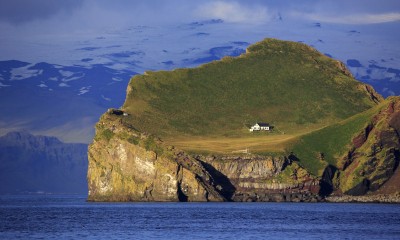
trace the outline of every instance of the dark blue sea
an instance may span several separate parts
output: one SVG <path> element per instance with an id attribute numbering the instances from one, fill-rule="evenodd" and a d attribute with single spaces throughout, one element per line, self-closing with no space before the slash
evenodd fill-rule
<path id="1" fill-rule="evenodd" d="M 400 205 L 390 204 L 343 204 L 321 203 L 89 203 L 84 196 L 63 196 L 42 195 L 38 196 L 0 196 L 0 239 L 181 239 L 306 239 L 400 239 Z"/>

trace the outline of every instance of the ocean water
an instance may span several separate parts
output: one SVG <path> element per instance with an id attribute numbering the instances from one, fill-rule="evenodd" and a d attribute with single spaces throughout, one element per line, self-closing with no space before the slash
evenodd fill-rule
<path id="1" fill-rule="evenodd" d="M 92 203 L 86 202 L 85 196 L 0 196 L 0 239 L 181 239 L 322 239 L 400 239 L 400 205 L 392 204 L 344 204 L 322 203 Z"/>

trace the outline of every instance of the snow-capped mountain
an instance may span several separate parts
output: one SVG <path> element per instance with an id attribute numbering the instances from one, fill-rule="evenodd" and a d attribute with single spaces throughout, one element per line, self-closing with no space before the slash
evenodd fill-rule
<path id="1" fill-rule="evenodd" d="M 94 65 L 89 67 L 77 66 L 62 66 L 43 62 L 35 64 L 13 60 L 0 62 L 1 75 L 2 79 L 0 90 L 0 106 L 4 114 L 1 115 L 0 126 L 3 132 L 7 131 L 24 129 L 34 132 L 40 132 L 44 134 L 59 136 L 68 141 L 81 142 L 89 142 L 93 133 L 93 125 L 104 110 L 108 108 L 121 106 L 125 97 L 124 93 L 129 79 L 135 72 L 127 70 L 116 71 L 104 65 Z"/>
<path id="2" fill-rule="evenodd" d="M 0 138 L 0 179 L 2 183 L 0 187 L 0 194 L 43 193 L 72 193 L 85 194 L 87 191 L 86 179 L 87 165 L 87 144 L 67 144 L 60 141 L 56 137 L 36 136 L 32 135 L 26 132 L 11 132 Z"/>

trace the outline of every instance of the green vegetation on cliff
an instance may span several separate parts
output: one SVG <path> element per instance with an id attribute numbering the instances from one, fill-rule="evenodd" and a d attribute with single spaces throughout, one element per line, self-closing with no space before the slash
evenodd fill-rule
<path id="1" fill-rule="evenodd" d="M 340 122 L 302 136 L 298 137 L 290 148 L 298 159 L 301 165 L 317 176 L 322 176 L 324 170 L 329 165 L 339 170 L 340 174 L 334 179 L 336 186 L 343 192 L 351 194 L 360 195 L 364 194 L 368 191 L 374 191 L 380 188 L 395 172 L 399 163 L 400 157 L 400 143 L 399 139 L 400 127 L 399 121 L 400 107 L 400 97 L 392 97 L 387 99 L 375 107 Z"/>
<path id="2" fill-rule="evenodd" d="M 154 134 L 166 140 L 174 140 L 177 136 L 200 137 L 222 137 L 246 139 L 255 136 L 249 134 L 245 124 L 263 121 L 273 123 L 279 130 L 289 134 L 297 134 L 331 124 L 365 110 L 375 105 L 365 85 L 353 79 L 341 63 L 326 56 L 305 44 L 269 39 L 248 47 L 247 53 L 235 58 L 227 57 L 221 60 L 190 69 L 179 69 L 171 71 L 147 72 L 143 75 L 134 76 L 129 84 L 127 97 L 123 109 L 131 114 L 131 124 L 141 131 Z"/>
<path id="3" fill-rule="evenodd" d="M 364 128 L 371 122 L 371 117 L 376 114 L 385 106 L 387 106 L 387 102 L 384 102 L 364 112 L 355 115 L 338 123 L 334 124 L 322 129 L 311 132 L 311 133 L 300 136 L 289 149 L 294 152 L 299 159 L 302 165 L 316 175 L 322 175 L 323 170 L 330 164 L 338 168 L 338 159 L 342 157 L 351 147 L 351 140 Z"/>

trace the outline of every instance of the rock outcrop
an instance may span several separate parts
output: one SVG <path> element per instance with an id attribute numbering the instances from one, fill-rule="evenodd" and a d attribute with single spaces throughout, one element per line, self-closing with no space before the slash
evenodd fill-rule
<path id="1" fill-rule="evenodd" d="M 330 196 L 325 199 L 327 202 L 346 203 L 350 202 L 367 203 L 400 203 L 400 192 L 395 192 L 397 193 L 385 194 L 368 195 L 360 196 L 345 195 L 335 196 Z"/>
<path id="2" fill-rule="evenodd" d="M 171 148 L 164 147 L 160 140 L 148 135 L 139 133 L 131 126 L 127 126 L 123 120 L 127 117 L 122 114 L 116 114 L 117 111 L 112 110 L 103 115 L 97 126 L 97 136 L 89 147 L 89 166 L 88 173 L 89 201 L 222 201 L 226 200 L 218 191 L 212 178 L 202 165 L 196 160 L 182 152 L 178 152 Z"/>
<path id="3" fill-rule="evenodd" d="M 391 98 L 386 106 L 377 114 L 373 117 L 371 122 L 356 136 L 352 139 L 352 147 L 339 163 L 339 168 L 341 171 L 339 179 L 340 189 L 345 193 L 351 195 L 363 195 L 369 192 L 375 192 L 384 185 L 390 184 L 388 181 L 397 171 L 400 159 L 400 102 L 398 98 Z M 398 183 L 391 186 L 385 186 L 391 188 L 393 192 L 400 191 L 400 186 Z"/>
<path id="4" fill-rule="evenodd" d="M 207 169 L 222 186 L 222 189 L 228 190 L 225 194 L 228 198 L 234 201 L 310 201 L 317 196 L 320 189 L 320 179 L 312 176 L 295 162 L 289 158 L 282 156 L 278 157 L 268 156 L 246 155 L 242 156 L 204 157 L 197 156 L 196 159 L 203 161 Z"/>
<path id="5" fill-rule="evenodd" d="M 111 110 L 102 116 L 96 127 L 96 136 L 93 142 L 89 147 L 89 167 L 88 171 L 89 201 L 317 201 L 319 189 L 319 179 L 312 176 L 289 157 L 277 157 L 252 155 L 236 156 L 191 156 L 171 146 L 167 146 L 160 140 L 150 135 L 136 131 L 134 127 L 129 125 L 126 120 L 129 116 L 118 111 Z"/>

